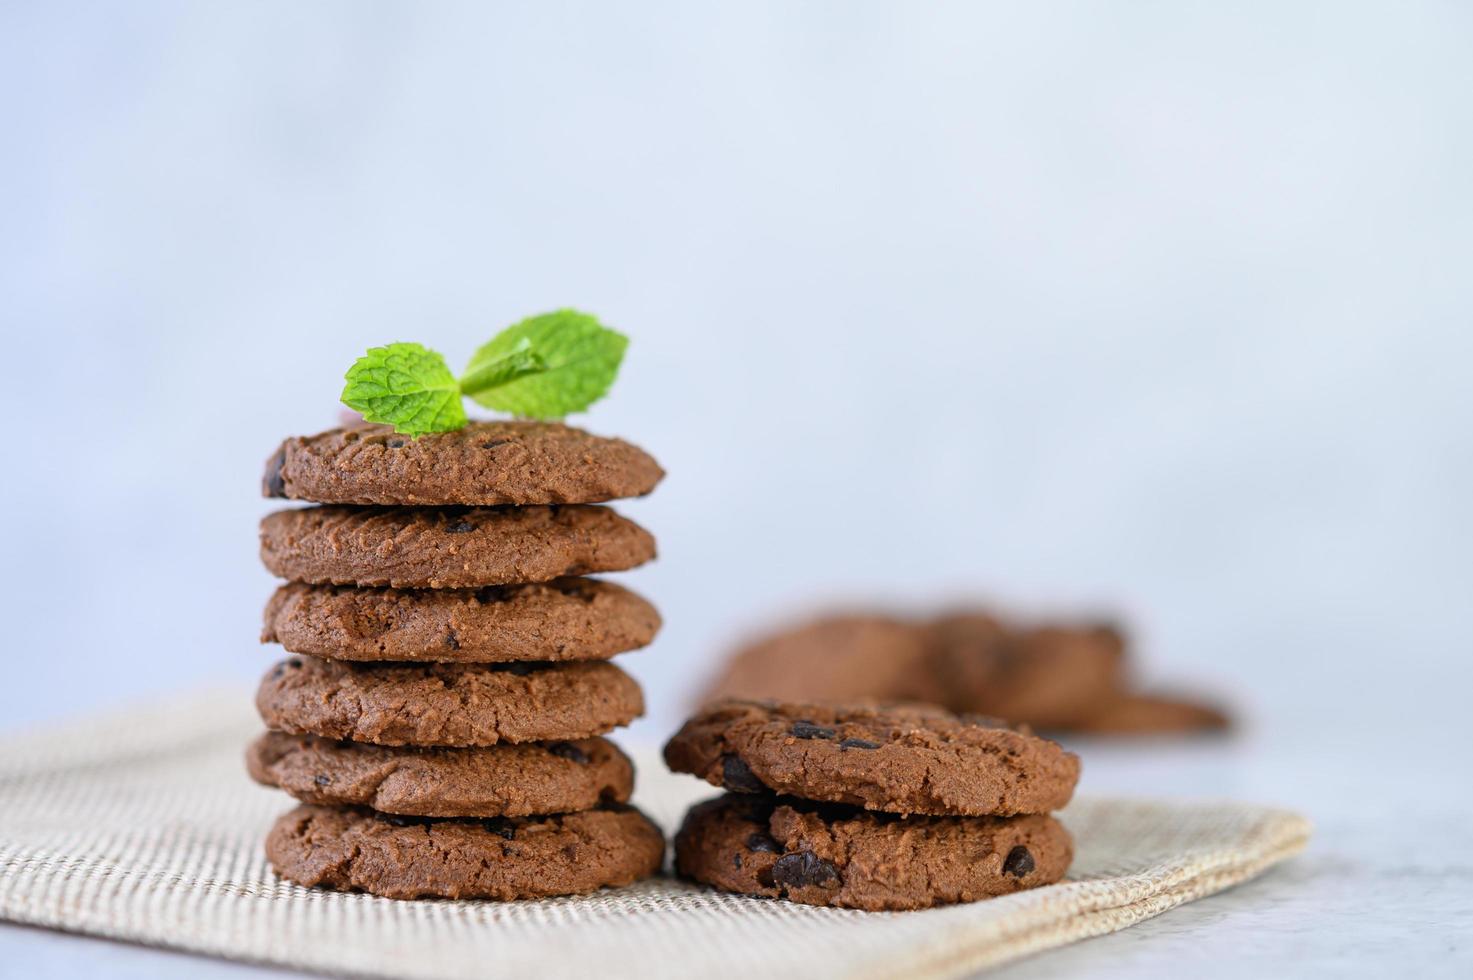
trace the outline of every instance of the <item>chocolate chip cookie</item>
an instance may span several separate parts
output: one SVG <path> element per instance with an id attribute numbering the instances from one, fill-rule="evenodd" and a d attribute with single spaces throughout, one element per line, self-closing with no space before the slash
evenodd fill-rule
<path id="1" fill-rule="evenodd" d="M 633 766 L 611 742 L 601 738 L 474 748 L 389 747 L 269 731 L 251 744 L 246 757 L 248 772 L 258 783 L 279 788 L 306 803 L 369 807 L 385 813 L 431 817 L 485 817 L 559 813 L 589 809 L 606 802 L 626 803 L 632 790 Z"/>
<path id="2" fill-rule="evenodd" d="M 411 437 L 395 433 L 391 427 L 364 423 L 286 440 L 268 461 L 262 487 L 265 496 L 325 503 L 397 505 L 509 505 L 591 503 L 648 494 L 665 475 L 655 460 L 642 450 L 620 439 L 601 437 L 562 424 L 526 421 L 475 421 L 458 430 Z"/>
<path id="3" fill-rule="evenodd" d="M 656 873 L 663 862 L 664 836 L 646 816 L 634 808 L 617 806 L 561 815 L 477 820 L 440 820 L 379 814 L 367 810 L 301 805 L 279 818 L 266 840 L 266 855 L 279 874 L 301 885 L 362 892 L 390 898 L 519 899 L 590 893 L 604 886 L 624 885 Z"/>
<path id="4" fill-rule="evenodd" d="M 927 705 L 833 705 L 733 699 L 716 702 L 696 714 L 665 746 L 665 760 L 673 771 L 692 773 L 716 785 L 740 792 L 772 792 L 904 814 L 989 815 L 1044 813 L 1067 804 L 1079 775 L 1078 758 L 1050 741 L 981 716 L 957 715 Z"/>
<path id="5" fill-rule="evenodd" d="M 792 900 L 806 904 L 878 911 L 916 909 L 1001 895 L 1056 882 L 1062 878 L 1072 858 L 1072 841 L 1063 826 L 1051 816 L 979 817 L 892 816 L 834 804 L 814 804 L 799 800 L 728 794 L 691 808 L 674 842 L 677 873 L 731 892 Z"/>
<path id="6" fill-rule="evenodd" d="M 282 578 L 306 583 L 439 589 L 542 582 L 560 577 L 633 568 L 655 557 L 655 541 L 647 531 L 605 507 L 580 505 L 503 508 L 365 508 L 328 505 L 274 512 L 261 522 L 261 558 L 269 571 Z"/>
<path id="7" fill-rule="evenodd" d="M 636 682 L 616 666 L 602 662 L 552 664 L 520 662 L 505 664 L 365 664 L 295 655 L 278 663 L 264 676 L 257 694 L 257 708 L 268 728 L 292 734 L 310 734 L 382 745 L 469 746 L 587 738 L 626 724 L 643 713 L 643 696 Z"/>
<path id="8" fill-rule="evenodd" d="M 609 582 L 568 577 L 546 583 L 486 587 L 478 590 L 401 590 L 292 583 L 279 588 L 266 607 L 262 642 L 279 642 L 289 651 L 336 659 L 372 661 L 467 662 L 598 660 L 650 644 L 662 621 L 653 606 L 633 592 Z"/>

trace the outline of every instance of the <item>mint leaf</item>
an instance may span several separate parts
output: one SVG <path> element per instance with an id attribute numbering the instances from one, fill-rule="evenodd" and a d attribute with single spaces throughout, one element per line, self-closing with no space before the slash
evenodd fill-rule
<path id="1" fill-rule="evenodd" d="M 441 355 L 416 343 L 396 343 L 387 346 L 372 348 L 355 362 L 345 375 L 346 383 L 341 398 L 344 404 L 362 413 L 366 421 L 392 424 L 397 432 L 416 436 L 426 433 L 462 428 L 467 422 L 458 385 Z"/>
<path id="2" fill-rule="evenodd" d="M 629 340 L 623 335 L 600 324 L 594 316 L 567 309 L 528 318 L 504 330 L 474 354 L 461 381 L 463 391 L 479 404 L 522 417 L 554 419 L 583 410 L 607 393 L 615 378 Z M 534 357 L 541 365 L 534 370 Z"/>
<path id="3" fill-rule="evenodd" d="M 473 397 L 478 393 L 507 384 L 522 377 L 547 370 L 547 364 L 538 354 L 531 350 L 531 340 L 524 336 L 508 354 L 495 359 L 479 362 L 473 359 L 472 364 L 460 381 L 461 393 Z"/>

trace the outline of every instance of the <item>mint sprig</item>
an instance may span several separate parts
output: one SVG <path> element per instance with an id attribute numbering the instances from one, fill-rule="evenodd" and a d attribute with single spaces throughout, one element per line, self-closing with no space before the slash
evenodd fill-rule
<path id="1" fill-rule="evenodd" d="M 483 406 L 530 418 L 557 418 L 583 410 L 606 394 L 615 378 L 629 341 L 624 335 L 602 326 L 594 316 L 567 309 L 528 318 L 510 327 L 475 352 L 461 381 L 462 391 Z M 524 370 L 495 385 L 475 385 L 489 368 L 528 353 L 541 361 L 540 370 Z"/>
<path id="2" fill-rule="evenodd" d="M 341 397 L 343 403 L 360 412 L 367 421 L 392 424 L 397 432 L 415 435 L 461 428 L 467 421 L 458 384 L 441 355 L 416 343 L 397 343 L 371 349 L 354 363 L 345 376 L 346 384 Z"/>
<path id="3" fill-rule="evenodd" d="M 341 400 L 370 421 L 392 424 L 397 432 L 413 436 L 461 428 L 468 422 L 460 398 L 465 395 L 485 406 L 526 418 L 556 419 L 585 409 L 607 393 L 616 376 L 629 340 L 623 335 L 600 324 L 594 316 L 567 309 L 525 319 L 505 330 L 475 352 L 461 378 L 455 380 L 441 355 L 412 342 L 372 348 L 349 369 Z"/>

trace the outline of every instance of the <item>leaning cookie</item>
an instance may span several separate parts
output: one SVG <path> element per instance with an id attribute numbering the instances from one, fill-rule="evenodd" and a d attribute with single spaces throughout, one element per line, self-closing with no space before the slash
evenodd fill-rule
<path id="1" fill-rule="evenodd" d="M 293 581 L 322 584 L 444 589 L 550 581 L 555 578 L 633 568 L 655 558 L 655 541 L 647 531 L 604 506 L 542 506 L 511 508 L 360 508 L 328 505 L 274 512 L 261 521 L 261 559 L 271 574 Z"/>
<path id="2" fill-rule="evenodd" d="M 360 424 L 285 440 L 268 462 L 263 482 L 263 495 L 322 503 L 395 505 L 509 505 L 593 503 L 648 494 L 665 474 L 654 459 L 639 448 L 619 439 L 601 437 L 559 423 L 508 421 L 471 422 L 461 429 L 410 438 L 382 425 Z"/>
<path id="3" fill-rule="evenodd" d="M 303 802 L 330 805 L 365 806 L 385 813 L 430 817 L 486 817 L 560 813 L 589 809 L 604 803 L 627 803 L 633 784 L 633 764 L 610 742 L 602 738 L 473 748 L 390 747 L 268 731 L 253 743 L 246 754 L 248 772 L 257 782 L 282 789 Z"/>
<path id="4" fill-rule="evenodd" d="M 665 759 L 672 771 L 692 773 L 720 787 L 743 792 L 773 792 L 903 814 L 1006 815 L 1049 812 L 1068 803 L 1079 775 L 1079 759 L 1055 743 L 988 718 L 954 714 L 926 705 L 838 705 L 732 699 L 716 702 L 696 714 L 665 746 Z"/>
<path id="5" fill-rule="evenodd" d="M 301 805 L 279 818 L 266 840 L 266 855 L 278 874 L 298 884 L 402 899 L 429 898 L 514 900 L 590 893 L 602 887 L 626 885 L 657 872 L 663 862 L 664 836 L 646 816 L 632 807 L 616 806 L 562 815 L 479 820 L 435 820 L 377 814 L 372 811 Z"/>
<path id="6" fill-rule="evenodd" d="M 1122 694 L 1099 704 L 1095 710 L 1076 721 L 1072 727 L 1073 732 L 1081 734 L 1120 735 L 1160 735 L 1198 732 L 1202 733 L 1223 732 L 1232 725 L 1229 716 L 1219 708 L 1203 702 L 1175 696 Z"/>
<path id="7" fill-rule="evenodd" d="M 935 671 L 947 694 L 943 702 L 953 710 L 986 714 L 1043 729 L 1067 729 L 1100 705 L 1120 694 L 1126 683 L 1125 639 L 1119 630 L 1109 625 L 1063 626 L 1006 630 L 984 613 L 956 613 L 936 618 L 929 626 L 935 650 Z"/>
<path id="8" fill-rule="evenodd" d="M 628 723 L 643 713 L 643 696 L 637 683 L 616 666 L 605 662 L 480 664 L 365 664 L 294 655 L 276 664 L 262 679 L 255 702 L 262 719 L 271 730 L 378 744 L 463 747 L 588 738 Z"/>
<path id="9" fill-rule="evenodd" d="M 466 590 L 399 590 L 290 583 L 279 588 L 266 607 L 262 642 L 280 642 L 288 651 L 342 660 L 434 662 L 473 662 L 602 660 L 650 644 L 662 621 L 652 605 L 632 591 L 610 582 L 568 577 L 550 582 Z"/>
<path id="10" fill-rule="evenodd" d="M 1060 822 L 1044 814 L 1012 817 L 899 817 L 842 806 L 760 796 L 727 794 L 691 808 L 674 842 L 677 873 L 727 891 L 817 905 L 872 910 L 906 910 L 981 899 L 1053 883 L 1063 878 L 1072 858 L 1072 841 Z"/>
<path id="11" fill-rule="evenodd" d="M 718 678 L 707 688 L 700 704 L 722 697 L 836 701 L 875 697 L 889 700 L 946 703 L 955 687 L 934 668 L 934 643 L 924 628 L 903 619 L 871 613 L 824 616 L 765 636 L 731 654 Z"/>

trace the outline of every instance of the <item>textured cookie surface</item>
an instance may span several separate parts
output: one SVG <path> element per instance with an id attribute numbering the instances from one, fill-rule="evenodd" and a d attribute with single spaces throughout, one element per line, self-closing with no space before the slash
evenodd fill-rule
<path id="1" fill-rule="evenodd" d="M 644 712 L 640 687 L 617 666 L 602 662 L 554 664 L 364 664 L 295 655 L 278 663 L 264 676 L 257 694 L 257 707 L 268 728 L 292 734 L 307 734 L 383 745 L 468 746 L 588 738 L 629 722 Z"/>
<path id="2" fill-rule="evenodd" d="M 845 705 L 742 700 L 717 701 L 696 714 L 665 746 L 665 758 L 672 771 L 691 773 L 727 789 L 744 792 L 771 791 L 812 800 L 846 803 L 885 812 L 951 815 L 1006 815 L 1049 812 L 1067 804 L 1079 775 L 1079 759 L 1053 742 L 978 716 L 958 715 L 925 705 Z"/>
<path id="3" fill-rule="evenodd" d="M 369 508 L 325 506 L 278 511 L 262 519 L 260 539 L 262 561 L 275 576 L 305 583 L 418 588 L 464 588 L 549 581 L 555 578 L 631 568 L 655 558 L 655 541 L 645 529 L 602 506 L 567 506 L 503 508 Z"/>
<path id="4" fill-rule="evenodd" d="M 406 505 L 514 505 L 598 502 L 650 493 L 664 474 L 654 459 L 637 447 L 618 439 L 601 437 L 562 424 L 524 421 L 469 422 L 463 429 L 412 438 L 394 433 L 391 427 L 366 423 L 330 430 L 314 436 L 288 438 L 268 461 L 262 487 L 266 496 L 326 503 Z"/>
<path id="5" fill-rule="evenodd" d="M 291 583 L 278 589 L 267 606 L 262 640 L 281 643 L 288 651 L 337 659 L 375 661 L 462 662 L 597 660 L 649 644 L 660 626 L 660 618 L 653 606 L 636 594 L 614 583 L 570 577 L 546 583 L 487 587 L 477 590 L 404 590 Z"/>
<path id="6" fill-rule="evenodd" d="M 646 816 L 631 807 L 613 807 L 555 816 L 441 821 L 383 815 L 364 810 L 302 805 L 279 818 L 266 840 L 266 855 L 278 873 L 299 884 L 348 891 L 361 891 L 388 898 L 519 899 L 590 893 L 604 886 L 624 885 L 657 872 L 663 862 L 664 836 Z"/>
<path id="7" fill-rule="evenodd" d="M 626 803 L 632 789 L 633 765 L 613 744 L 602 738 L 475 748 L 435 748 L 391 747 L 324 739 L 314 736 L 268 732 L 256 740 L 247 751 L 247 771 L 260 783 L 281 788 L 304 803 L 363 806 L 387 813 L 431 817 L 485 817 L 559 813 L 590 809 L 602 803 Z"/>
<path id="8" fill-rule="evenodd" d="M 834 805 L 767 797 L 730 794 L 693 806 L 676 838 L 676 868 L 679 874 L 729 891 L 819 905 L 879 911 L 914 909 L 997 896 L 1056 882 L 1063 877 L 1072 858 L 1072 840 L 1059 822 L 1046 814 L 1009 817 L 898 817 Z"/>

